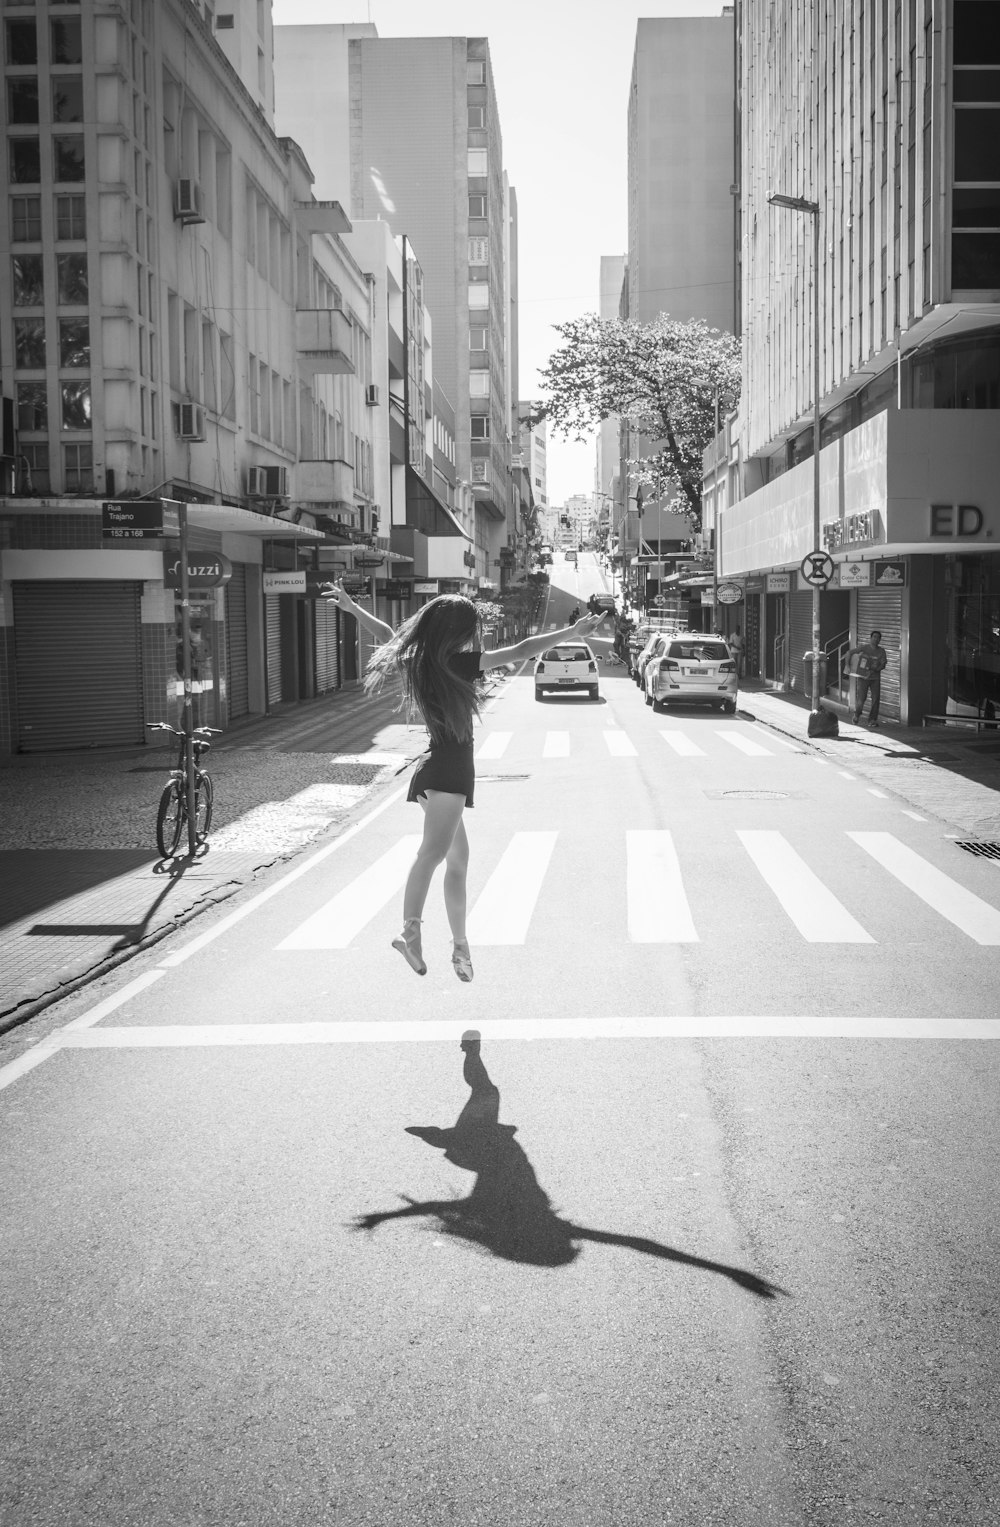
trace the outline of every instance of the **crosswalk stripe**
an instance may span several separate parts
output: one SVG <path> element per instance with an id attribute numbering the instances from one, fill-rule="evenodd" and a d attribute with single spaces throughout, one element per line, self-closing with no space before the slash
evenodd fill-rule
<path id="1" fill-rule="evenodd" d="M 630 941 L 638 943 L 683 943 L 699 941 L 685 892 L 679 863 L 671 832 L 661 830 L 633 830 L 626 833 L 627 871 L 627 924 Z"/>
<path id="2" fill-rule="evenodd" d="M 737 834 L 755 865 L 787 914 L 807 941 L 821 943 L 873 943 L 873 939 L 819 879 L 778 831 L 768 830 L 739 831 Z"/>
<path id="3" fill-rule="evenodd" d="M 660 735 L 679 756 L 705 756 L 704 750 L 697 745 L 686 733 L 663 729 L 660 729 Z"/>
<path id="4" fill-rule="evenodd" d="M 716 729 L 716 735 L 732 746 L 748 756 L 765 756 L 770 757 L 774 756 L 769 749 L 762 746 L 757 742 L 738 733 L 727 730 Z"/>
<path id="5" fill-rule="evenodd" d="M 512 733 L 508 731 L 496 731 L 487 736 L 478 750 L 476 756 L 478 760 L 495 759 L 502 757 L 512 737 Z"/>
<path id="6" fill-rule="evenodd" d="M 610 755 L 619 757 L 636 756 L 637 750 L 629 738 L 624 732 L 611 730 L 604 730 L 604 736 Z"/>
<path id="7" fill-rule="evenodd" d="M 527 932 L 557 838 L 556 831 L 516 832 L 479 896 L 468 919 L 467 932 L 472 945 L 488 946 L 521 944 L 525 942 Z"/>
<path id="8" fill-rule="evenodd" d="M 419 835 L 405 835 L 387 852 L 276 946 L 280 950 L 320 950 L 345 949 L 351 941 L 402 886 L 420 841 Z"/>
<path id="9" fill-rule="evenodd" d="M 848 836 L 892 875 L 934 910 L 980 945 L 1000 946 L 1000 911 L 978 897 L 887 832 L 849 832 Z"/>
<path id="10" fill-rule="evenodd" d="M 570 748 L 570 735 L 568 731 L 548 731 L 545 735 L 545 740 L 543 750 L 543 758 L 549 758 L 564 757 L 569 756 Z"/>

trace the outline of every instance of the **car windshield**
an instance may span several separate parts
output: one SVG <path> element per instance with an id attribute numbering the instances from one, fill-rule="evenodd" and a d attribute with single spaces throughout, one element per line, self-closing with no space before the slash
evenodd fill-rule
<path id="1" fill-rule="evenodd" d="M 705 641 L 707 642 L 675 641 L 670 644 L 668 655 L 673 658 L 695 662 L 720 661 L 730 658 L 730 651 L 724 642 Z"/>
<path id="2" fill-rule="evenodd" d="M 591 655 L 588 648 L 577 646 L 561 646 L 550 649 L 543 654 L 542 661 L 558 662 L 588 661 Z"/>

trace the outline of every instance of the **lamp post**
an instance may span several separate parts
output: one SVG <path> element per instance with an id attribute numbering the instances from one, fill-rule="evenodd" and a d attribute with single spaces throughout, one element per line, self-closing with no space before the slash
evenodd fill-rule
<path id="1" fill-rule="evenodd" d="M 802 197 L 773 193 L 767 197 L 769 204 L 808 214 L 813 220 L 813 494 L 813 552 L 820 552 L 820 439 L 821 435 L 820 404 L 820 204 Z M 814 584 L 812 588 L 812 697 L 814 709 L 819 709 L 821 656 L 820 587 Z"/>

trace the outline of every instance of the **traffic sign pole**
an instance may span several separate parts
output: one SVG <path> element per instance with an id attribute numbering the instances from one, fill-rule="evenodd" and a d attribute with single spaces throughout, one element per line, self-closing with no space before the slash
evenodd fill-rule
<path id="1" fill-rule="evenodd" d="M 180 504 L 178 511 L 178 525 L 180 546 L 181 639 L 183 684 L 182 729 L 184 733 L 185 791 L 187 810 L 188 849 L 189 857 L 193 860 L 196 854 L 197 842 L 193 732 L 193 703 L 190 631 L 190 583 L 188 561 L 188 537 L 187 504 Z"/>

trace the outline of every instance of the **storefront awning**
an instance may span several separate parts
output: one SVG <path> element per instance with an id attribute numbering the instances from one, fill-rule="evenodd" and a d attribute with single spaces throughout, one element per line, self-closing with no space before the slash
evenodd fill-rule
<path id="1" fill-rule="evenodd" d="M 466 532 L 453 512 L 431 489 L 412 467 L 406 466 L 406 524 L 428 536 L 461 536 L 471 543 L 473 539 Z"/>

